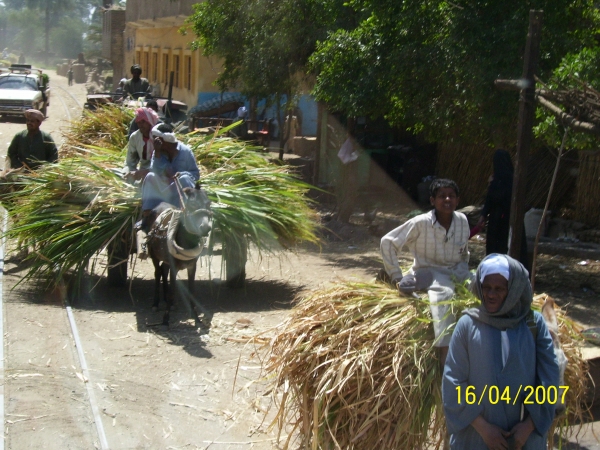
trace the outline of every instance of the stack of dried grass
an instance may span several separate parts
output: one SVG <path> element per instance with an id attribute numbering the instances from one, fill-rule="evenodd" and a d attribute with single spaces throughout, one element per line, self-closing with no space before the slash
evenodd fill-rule
<path id="1" fill-rule="evenodd" d="M 344 282 L 330 289 L 314 292 L 301 299 L 288 319 L 280 326 L 278 335 L 273 339 L 267 364 L 267 373 L 274 378 L 280 396 L 277 401 L 277 422 L 280 432 L 285 430 L 290 436 L 283 446 L 289 448 L 293 436 L 299 436 L 303 449 L 416 449 L 428 446 L 439 447 L 444 432 L 440 390 L 441 376 L 437 357 L 432 346 L 433 338 L 428 302 L 424 300 L 399 298 L 396 291 L 385 285 Z M 571 387 L 567 394 L 567 413 L 558 418 L 549 434 L 552 439 L 555 430 L 561 436 L 567 436 L 574 431 L 566 426 L 581 422 L 588 410 L 582 405 L 587 381 L 587 367 L 578 348 L 579 333 L 562 311 L 558 311 L 562 344 L 569 362 L 564 382 Z M 479 302 L 466 289 L 460 288 L 452 307 L 458 312 Z M 535 296 L 535 308 L 540 308 L 544 296 Z"/>

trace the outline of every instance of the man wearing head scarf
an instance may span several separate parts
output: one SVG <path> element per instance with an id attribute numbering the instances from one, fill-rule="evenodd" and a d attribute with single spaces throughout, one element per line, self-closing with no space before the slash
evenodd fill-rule
<path id="1" fill-rule="evenodd" d="M 153 139 L 150 133 L 153 127 L 160 121 L 155 111 L 149 108 L 137 108 L 134 120 L 138 127 L 138 130 L 132 133 L 129 139 L 126 159 L 126 163 L 128 172 L 126 176 L 129 181 L 143 180 L 150 170 L 151 161 L 154 150 Z"/>
<path id="2" fill-rule="evenodd" d="M 466 310 L 457 324 L 452 337 L 444 371 L 442 386 L 443 403 L 450 440 L 451 449 L 464 450 L 511 449 L 542 450 L 547 448 L 547 432 L 554 418 L 556 405 L 546 401 L 539 403 L 531 393 L 540 386 L 548 393 L 550 387 L 558 390 L 559 370 L 550 335 L 542 315 L 536 312 L 531 313 L 532 292 L 528 274 L 522 264 L 506 255 L 493 254 L 486 257 L 478 267 L 473 290 L 482 303 L 479 307 Z M 477 400 L 468 400 L 467 395 L 469 391 Z"/>
<path id="3" fill-rule="evenodd" d="M 159 109 L 157 101 L 153 99 L 151 99 L 145 102 L 144 108 L 148 108 L 152 110 L 158 115 L 159 119 L 157 123 L 162 123 L 161 116 L 159 113 Z M 134 117 L 130 123 L 129 127 L 128 138 L 136 131 L 139 129 L 138 124 L 136 121 L 136 117 Z"/>
<path id="4" fill-rule="evenodd" d="M 194 187 L 199 178 L 200 173 L 193 153 L 190 148 L 177 140 L 172 128 L 169 124 L 161 123 L 152 128 L 151 133 L 153 138 L 154 152 L 151 162 L 150 171 L 146 176 L 142 188 L 142 219 L 148 217 L 152 209 L 164 201 L 180 208 L 180 199 L 175 179 L 177 179 L 182 188 L 189 187 Z M 145 231 L 146 224 L 143 219 L 138 225 Z"/>
<path id="5" fill-rule="evenodd" d="M 132 78 L 128 80 L 124 83 L 123 92 L 123 98 L 125 98 L 129 95 L 133 96 L 133 94 L 138 93 L 151 93 L 151 87 L 148 80 L 145 78 L 141 78 L 142 70 L 140 65 L 136 64 L 131 66 L 131 70 Z"/>
<path id="6" fill-rule="evenodd" d="M 8 149 L 7 155 L 10 160 L 10 169 L 18 169 L 22 167 L 34 170 L 44 162 L 55 162 L 58 158 L 58 151 L 54 141 L 50 134 L 40 130 L 41 124 L 45 117 L 43 113 L 34 109 L 25 111 L 26 124 L 27 129 L 16 134 L 13 138 Z"/>

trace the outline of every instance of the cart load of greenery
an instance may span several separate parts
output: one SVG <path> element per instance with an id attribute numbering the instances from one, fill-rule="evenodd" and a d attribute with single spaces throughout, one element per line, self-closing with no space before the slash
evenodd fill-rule
<path id="1" fill-rule="evenodd" d="M 276 417 L 273 422 L 279 429 L 279 434 L 288 436 L 282 448 L 329 449 L 399 449 L 440 448 L 445 432 L 442 407 L 440 366 L 433 342 L 434 336 L 428 299 L 400 298 L 396 289 L 381 283 L 339 282 L 335 287 L 314 291 L 300 298 L 288 318 L 277 329 L 277 334 L 271 341 L 266 363 L 266 377 L 274 379 Z M 564 383 L 570 387 L 566 395 L 566 412 L 557 417 L 548 435 L 551 442 L 557 435 L 560 443 L 579 428 L 572 425 L 583 423 L 583 418 L 589 418 L 589 408 L 584 405 L 589 368 L 580 351 L 581 337 L 576 325 L 558 308 L 559 333 L 563 350 L 568 360 Z M 459 285 L 451 303 L 454 313 L 481 303 L 464 285 Z M 533 309 L 539 311 L 546 295 L 535 295 Z"/>
<path id="2" fill-rule="evenodd" d="M 96 256 L 116 239 L 132 244 L 133 223 L 140 217 L 140 190 L 122 180 L 121 172 L 125 159 L 128 126 L 132 117 L 130 111 L 111 105 L 93 113 L 88 112 L 79 120 L 73 122 L 65 135 L 67 144 L 60 149 L 58 163 L 43 165 L 37 172 L 12 174 L 0 184 L 0 202 L 9 210 L 10 226 L 4 236 L 32 249 L 28 256 L 27 272 L 24 279 L 44 277 L 56 284 L 70 270 L 81 276 L 97 261 Z M 288 166 L 272 164 L 248 143 L 217 135 L 205 137 L 193 134 L 178 137 L 192 148 L 201 169 L 201 183 L 211 199 L 215 227 L 230 240 L 246 247 L 251 245 L 261 252 L 275 252 L 300 241 L 317 242 L 317 217 L 306 194 L 311 187 L 300 180 Z"/>

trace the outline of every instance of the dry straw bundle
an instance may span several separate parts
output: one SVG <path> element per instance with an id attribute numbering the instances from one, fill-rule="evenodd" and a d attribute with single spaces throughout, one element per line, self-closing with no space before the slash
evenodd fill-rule
<path id="1" fill-rule="evenodd" d="M 272 341 L 266 371 L 274 377 L 278 390 L 276 422 L 280 431 L 290 432 L 283 448 L 289 448 L 293 436 L 298 436 L 304 449 L 414 449 L 440 446 L 444 423 L 441 405 L 441 376 L 436 353 L 432 347 L 433 335 L 428 300 L 399 298 L 396 290 L 382 284 L 342 282 L 332 288 L 313 292 L 300 300 L 290 316 L 279 328 L 280 332 Z M 580 340 L 577 330 L 562 312 L 557 311 L 563 347 L 569 362 L 564 381 L 571 387 L 567 395 L 567 413 L 558 418 L 549 435 L 556 431 L 563 437 L 574 431 L 566 425 L 574 424 L 586 415 L 587 409 L 581 406 L 584 397 L 587 377 L 587 367 L 576 344 Z M 476 305 L 478 300 L 463 287 L 459 287 L 452 307 L 457 311 Z M 541 297 L 537 296 L 535 304 L 539 310 Z"/>

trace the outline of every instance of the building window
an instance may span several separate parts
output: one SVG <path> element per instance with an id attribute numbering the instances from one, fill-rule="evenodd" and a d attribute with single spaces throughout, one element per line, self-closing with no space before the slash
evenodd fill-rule
<path id="1" fill-rule="evenodd" d="M 157 83 L 158 79 L 158 55 L 155 51 L 152 56 L 152 81 Z"/>
<path id="2" fill-rule="evenodd" d="M 180 66 L 180 59 L 179 55 L 174 55 L 173 61 L 174 69 L 174 87 L 179 88 L 179 84 Z"/>
<path id="3" fill-rule="evenodd" d="M 188 91 L 192 89 L 192 60 L 191 56 L 185 56 L 184 58 L 185 72 L 185 87 Z"/>
<path id="4" fill-rule="evenodd" d="M 169 56 L 170 55 L 166 54 L 164 55 L 163 56 L 163 70 L 164 75 L 163 82 L 168 85 L 169 79 Z"/>

